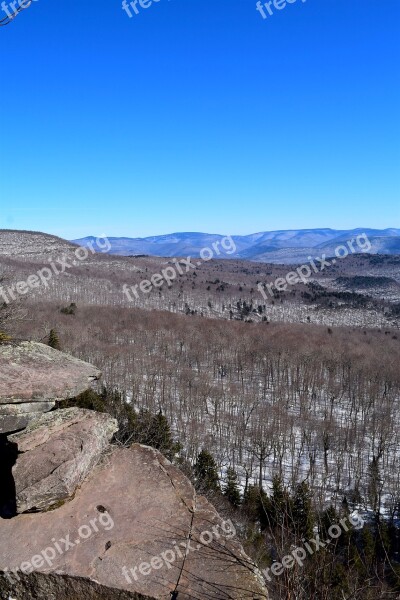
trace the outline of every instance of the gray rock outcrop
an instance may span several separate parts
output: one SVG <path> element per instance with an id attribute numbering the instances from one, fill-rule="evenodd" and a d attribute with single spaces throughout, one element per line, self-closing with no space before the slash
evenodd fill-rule
<path id="1" fill-rule="evenodd" d="M 23 342 L 21 343 L 9 343 L 0 345 L 0 434 L 21 430 L 44 413 L 52 409 L 57 401 L 74 397 L 87 390 L 93 381 L 99 379 L 101 373 L 98 369 L 87 363 L 40 343 L 34 342 Z"/>

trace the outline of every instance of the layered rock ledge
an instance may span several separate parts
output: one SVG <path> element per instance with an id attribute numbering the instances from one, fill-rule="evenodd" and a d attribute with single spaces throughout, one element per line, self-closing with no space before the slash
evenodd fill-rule
<path id="1" fill-rule="evenodd" d="M 37 342 L 23 342 L 18 344 L 10 343 L 0 345 L 0 434 L 21 430 L 25 428 L 28 424 L 53 408 L 57 401 L 72 398 L 87 390 L 92 382 L 100 378 L 101 372 L 92 365 Z"/>
<path id="2" fill-rule="evenodd" d="M 71 408 L 46 414 L 30 425 L 23 432 L 9 436 L 9 442 L 16 444 L 20 455 L 12 471 L 16 490 L 16 506 L 18 514 L 31 510 L 45 510 L 71 496 L 88 475 L 101 458 L 118 427 L 117 421 L 109 415 L 75 408 Z"/>

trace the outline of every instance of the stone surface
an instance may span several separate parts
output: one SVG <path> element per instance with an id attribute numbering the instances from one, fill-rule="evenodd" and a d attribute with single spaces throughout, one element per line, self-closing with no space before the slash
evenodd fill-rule
<path id="1" fill-rule="evenodd" d="M 47 575 L 39 573 L 33 573 L 29 575 L 20 574 L 19 579 L 4 577 L 0 571 L 0 599 L 3 600 L 156 600 L 143 595 L 109 588 L 98 584 L 88 579 L 80 578 L 74 578 L 62 575 Z"/>
<path id="2" fill-rule="evenodd" d="M 42 414 L 51 410 L 55 406 L 55 402 L 45 401 L 43 402 L 14 404 L 0 405 L 0 433 L 12 432 L 20 430 L 24 428 L 33 421 L 41 417 Z"/>
<path id="3" fill-rule="evenodd" d="M 98 380 L 102 373 L 91 365 L 71 356 L 53 349 L 46 345 L 34 342 L 24 342 L 20 343 L 9 343 L 0 345 L 0 434 L 19 430 L 24 428 L 30 422 L 36 419 L 41 413 L 46 412 L 55 406 L 56 401 L 74 397 L 87 390 L 93 381 Z"/>
<path id="4" fill-rule="evenodd" d="M 60 400 L 75 397 L 89 388 L 91 383 L 99 378 L 101 373 L 98 369 L 91 365 L 74 357 L 37 342 L 24 342 L 17 344 L 5 344 L 0 346 L 0 404 L 26 402 L 40 400 Z"/>
<path id="5" fill-rule="evenodd" d="M 106 414 L 76 408 L 62 409 L 43 415 L 23 432 L 8 437 L 9 441 L 17 445 L 20 454 L 12 470 L 16 491 L 16 505 L 19 513 L 34 509 L 39 510 L 46 510 L 54 504 L 71 496 L 101 458 L 118 427 L 116 420 Z"/>
<path id="6" fill-rule="evenodd" d="M 23 514 L 9 520 L 0 520 L 0 537 L 9 543 L 0 545 L 0 571 L 25 570 L 28 574 L 10 588 L 9 577 L 0 573 L 0 590 L 18 600 L 33 598 L 40 600 L 71 600 L 99 598 L 121 600 L 140 594 L 158 600 L 171 600 L 170 592 L 177 588 L 179 600 L 207 599 L 222 600 L 266 600 L 268 596 L 262 578 L 235 538 L 233 526 L 221 520 L 214 508 L 203 497 L 198 497 L 187 478 L 159 453 L 151 448 L 135 445 L 130 449 L 114 448 L 77 491 L 73 499 L 56 509 L 45 513 Z M 106 593 L 93 594 L 94 585 L 104 586 Z M 74 593 L 67 588 L 80 582 L 83 587 Z M 37 595 L 30 595 L 30 588 Z"/>

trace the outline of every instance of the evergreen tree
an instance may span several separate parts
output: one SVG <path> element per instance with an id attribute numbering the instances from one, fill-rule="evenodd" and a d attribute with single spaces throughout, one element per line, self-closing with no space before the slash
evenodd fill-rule
<path id="1" fill-rule="evenodd" d="M 315 520 L 312 504 L 312 495 L 306 482 L 303 482 L 297 485 L 293 499 L 292 508 L 292 518 L 294 531 L 301 537 L 311 538 L 313 533 L 313 528 Z"/>
<path id="2" fill-rule="evenodd" d="M 265 516 L 265 523 L 271 527 L 288 527 L 290 520 L 291 512 L 291 499 L 289 494 L 283 484 L 282 479 L 278 476 L 274 476 L 272 483 L 272 496 L 264 502 Z"/>
<path id="3" fill-rule="evenodd" d="M 374 456 L 368 468 L 369 479 L 368 492 L 368 498 L 372 509 L 375 514 L 379 512 L 380 508 L 380 487 L 381 483 L 379 463 L 376 457 Z"/>
<path id="4" fill-rule="evenodd" d="M 216 463 L 212 455 L 204 449 L 199 454 L 194 469 L 195 478 L 196 478 L 197 487 L 206 491 L 219 491 L 220 488 L 217 467 Z"/>
<path id="5" fill-rule="evenodd" d="M 152 420 L 152 415 L 150 411 L 146 409 L 141 408 L 137 414 L 137 417 L 135 421 L 134 442 L 140 443 L 146 445 L 152 446 L 152 440 L 150 439 L 150 435 Z"/>
<path id="6" fill-rule="evenodd" d="M 233 468 L 229 467 L 227 470 L 227 478 L 223 493 L 224 495 L 234 507 L 239 507 L 241 500 L 240 492 L 238 484 L 238 478 L 237 474 Z"/>
<path id="7" fill-rule="evenodd" d="M 260 490 L 259 485 L 249 485 L 245 491 L 241 508 L 244 514 L 253 522 L 260 522 L 264 530 L 269 524 L 268 514 L 269 512 L 269 500 L 264 490 Z"/>
<path id="8" fill-rule="evenodd" d="M 153 415 L 151 419 L 149 433 L 149 439 L 152 446 L 158 450 L 165 456 L 172 461 L 176 453 L 181 449 L 180 445 L 174 442 L 170 427 L 168 421 L 161 411 L 157 415 Z"/>
<path id="9" fill-rule="evenodd" d="M 332 505 L 323 512 L 320 519 L 319 528 L 319 534 L 322 539 L 328 539 L 329 535 L 328 530 L 332 525 L 336 525 L 340 522 L 340 517 L 336 509 Z"/>
<path id="10" fill-rule="evenodd" d="M 354 559 L 357 567 L 359 571 L 363 577 L 367 576 L 369 572 L 373 569 L 375 550 L 374 537 L 371 531 L 370 527 L 364 527 L 361 531 L 361 553 L 354 547 Z"/>
<path id="11" fill-rule="evenodd" d="M 48 341 L 47 345 L 59 351 L 61 347 L 58 335 L 55 329 L 51 329 L 48 337 Z"/>

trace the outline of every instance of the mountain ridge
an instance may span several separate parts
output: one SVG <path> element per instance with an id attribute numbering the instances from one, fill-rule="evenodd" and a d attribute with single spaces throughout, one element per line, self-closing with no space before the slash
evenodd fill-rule
<path id="1" fill-rule="evenodd" d="M 288 263 L 303 261 L 312 253 L 323 251 L 327 255 L 333 255 L 337 246 L 362 234 L 366 234 L 371 244 L 370 254 L 400 254 L 400 229 L 394 228 L 379 229 L 367 228 L 361 228 L 337 230 L 329 228 L 266 231 L 245 235 L 230 235 L 236 246 L 236 252 L 226 252 L 219 245 L 219 254 L 215 253 L 215 258 L 234 258 L 259 262 Z M 111 245 L 110 254 L 125 256 L 145 255 L 162 257 L 187 256 L 199 257 L 202 249 L 211 248 L 227 237 L 222 234 L 214 234 L 199 232 L 173 232 L 175 233 L 140 238 L 120 237 L 107 237 Z M 95 239 L 93 235 L 71 241 L 72 243 L 85 246 Z"/>

